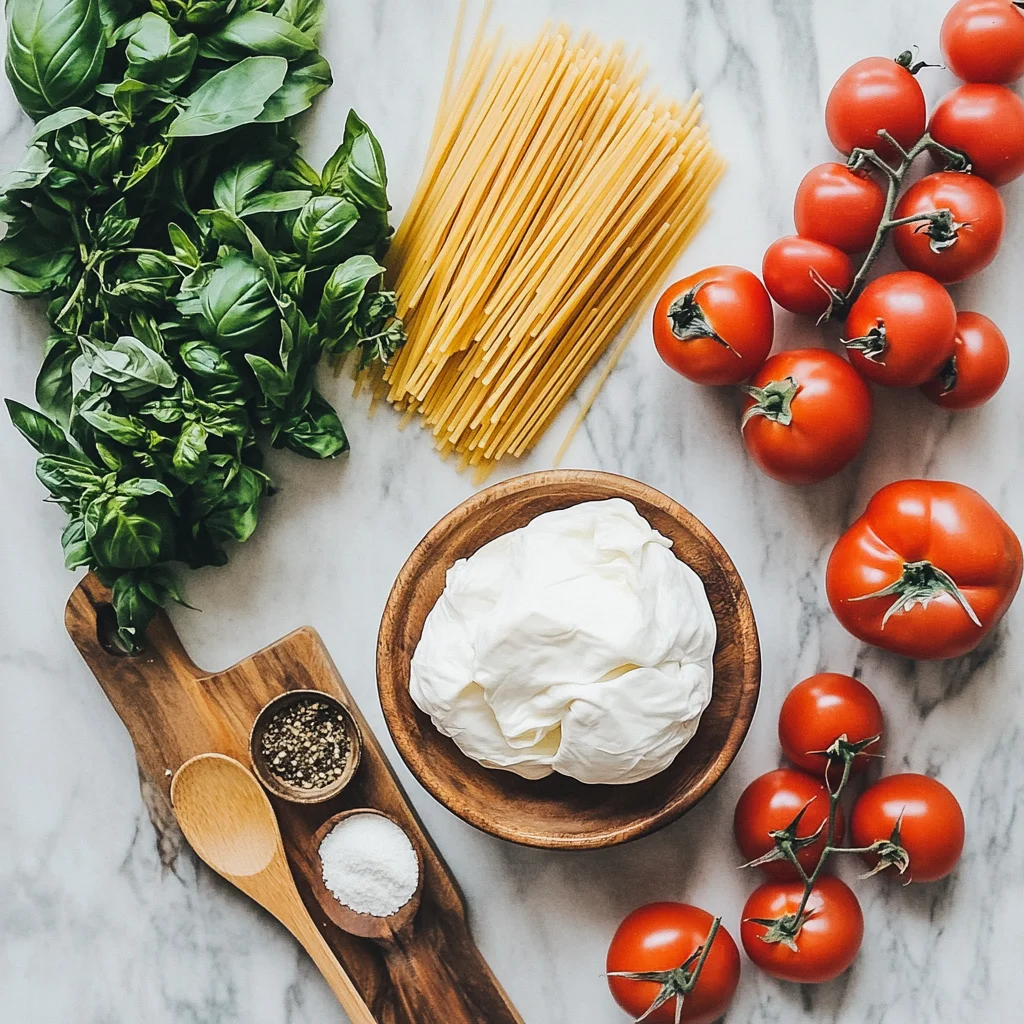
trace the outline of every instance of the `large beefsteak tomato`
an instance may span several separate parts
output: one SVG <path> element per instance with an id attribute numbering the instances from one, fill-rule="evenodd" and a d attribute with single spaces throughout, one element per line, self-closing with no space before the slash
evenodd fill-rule
<path id="1" fill-rule="evenodd" d="M 905 479 L 878 490 L 863 514 L 834 545 L 825 576 L 829 602 L 839 620 L 856 638 L 901 655 L 921 659 L 956 658 L 974 649 L 1004 615 L 1016 593 L 1022 577 L 1022 546 L 1011 528 L 979 493 L 959 483 Z"/>

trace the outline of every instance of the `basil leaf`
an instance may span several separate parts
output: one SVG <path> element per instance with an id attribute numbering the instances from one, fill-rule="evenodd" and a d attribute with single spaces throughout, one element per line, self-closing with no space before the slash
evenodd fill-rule
<path id="1" fill-rule="evenodd" d="M 55 455 L 44 455 L 36 462 L 36 476 L 43 485 L 55 497 L 77 502 L 88 489 L 98 487 L 101 479 L 95 468 L 77 458 Z"/>
<path id="2" fill-rule="evenodd" d="M 219 27 L 217 31 L 205 37 L 200 48 L 200 53 L 203 57 L 224 60 L 232 60 L 251 55 L 272 55 L 294 60 L 317 48 L 314 40 L 290 22 L 263 11 L 252 10 L 235 15 Z"/>
<path id="3" fill-rule="evenodd" d="M 255 375 L 260 388 L 267 401 L 277 407 L 283 409 L 293 389 L 293 382 L 285 371 L 268 360 L 260 356 L 249 353 L 245 357 Z"/>
<path id="4" fill-rule="evenodd" d="M 208 462 L 207 455 L 207 432 L 201 423 L 194 421 L 187 424 L 178 439 L 172 458 L 173 471 L 177 477 L 186 483 L 195 483 L 206 471 Z"/>
<path id="5" fill-rule="evenodd" d="M 284 0 L 277 12 L 278 17 L 285 20 L 294 25 L 315 40 L 319 38 L 324 16 L 324 0 Z"/>
<path id="6" fill-rule="evenodd" d="M 138 20 L 134 31 L 129 38 L 126 53 L 128 64 L 127 77 L 142 82 L 161 86 L 166 90 L 175 90 L 189 78 L 199 49 L 198 38 L 193 34 L 177 35 L 167 20 L 152 12 L 146 12 Z"/>
<path id="7" fill-rule="evenodd" d="M 234 367 L 221 350 L 207 342 L 197 341 L 188 343 L 182 347 L 179 353 L 181 359 L 204 383 L 235 386 L 241 391 L 242 379 Z"/>
<path id="8" fill-rule="evenodd" d="M 132 336 L 122 336 L 112 346 L 86 338 L 80 338 L 84 367 L 90 375 L 95 375 L 110 381 L 119 390 L 130 395 L 145 393 L 154 387 L 172 388 L 179 378 L 165 358 Z"/>
<path id="9" fill-rule="evenodd" d="M 0 193 L 5 194 L 32 189 L 43 183 L 50 176 L 53 166 L 50 157 L 42 146 L 32 145 L 26 150 L 19 167 L 0 176 Z"/>
<path id="10" fill-rule="evenodd" d="M 158 494 L 173 498 L 171 490 L 163 483 L 154 479 L 136 477 L 123 482 L 118 487 L 118 493 L 126 497 L 141 498 L 152 496 Z"/>
<path id="11" fill-rule="evenodd" d="M 237 162 L 219 175 L 215 181 L 213 190 L 214 198 L 219 207 L 236 216 L 240 214 L 250 196 L 256 192 L 270 179 L 274 169 L 274 161 L 269 159 L 255 159 Z"/>
<path id="12" fill-rule="evenodd" d="M 8 40 L 5 68 L 16 96 L 23 109 L 36 120 L 71 105 L 79 104 L 90 97 L 100 77 L 106 52 L 105 36 L 97 0 L 7 0 Z"/>
<path id="13" fill-rule="evenodd" d="M 277 123 L 297 115 L 311 106 L 313 99 L 334 82 L 329 62 L 318 53 L 310 53 L 304 58 L 291 65 L 282 85 L 268 100 L 264 109 L 257 119 L 259 123 Z"/>
<path id="14" fill-rule="evenodd" d="M 338 262 L 351 252 L 346 236 L 355 228 L 359 221 L 359 210 L 347 199 L 330 195 L 314 196 L 301 210 L 292 230 L 293 242 L 301 258 L 311 267 L 324 267 Z"/>
<path id="15" fill-rule="evenodd" d="M 127 246 L 131 243 L 139 224 L 139 217 L 128 218 L 126 201 L 122 198 L 109 208 L 104 215 L 95 233 L 95 240 L 98 245 L 105 248 L 122 248 Z"/>
<path id="16" fill-rule="evenodd" d="M 67 569 L 72 570 L 91 564 L 91 552 L 85 534 L 84 522 L 80 517 L 70 518 L 62 533 L 61 542 L 64 554 L 64 564 Z"/>
<path id="17" fill-rule="evenodd" d="M 75 106 L 67 106 L 38 121 L 28 144 L 33 146 L 48 135 L 84 120 L 96 119 L 96 115 L 86 108 Z"/>
<path id="18" fill-rule="evenodd" d="M 278 444 L 304 457 L 322 459 L 333 458 L 349 450 L 349 443 L 342 424 L 336 412 L 319 393 L 314 391 L 305 409 L 299 417 L 284 426 L 278 436 Z"/>
<path id="19" fill-rule="evenodd" d="M 201 260 L 199 250 L 182 228 L 172 221 L 168 226 L 168 234 L 176 260 L 194 269 L 200 266 Z"/>
<path id="20" fill-rule="evenodd" d="M 226 349 L 257 349 L 275 338 L 278 314 L 266 275 L 248 258 L 235 252 L 212 275 L 201 297 L 201 314 L 198 320 L 200 332 L 206 340 Z"/>
<path id="21" fill-rule="evenodd" d="M 384 273 L 384 269 L 371 256 L 357 255 L 335 267 L 324 288 L 320 305 L 318 318 L 326 345 L 333 351 L 333 347 L 349 331 L 369 283 Z"/>
<path id="22" fill-rule="evenodd" d="M 256 120 L 267 101 L 282 86 L 288 67 L 287 59 L 275 56 L 256 56 L 246 58 L 218 73 L 204 83 L 188 97 L 189 106 L 170 124 L 167 134 L 170 138 L 205 136 L 222 132 Z"/>
<path id="23" fill-rule="evenodd" d="M 142 443 L 148 436 L 148 431 L 142 423 L 133 417 L 120 416 L 104 409 L 82 409 L 77 413 L 81 418 L 96 430 L 118 442 L 130 446 L 136 446 Z"/>
<path id="24" fill-rule="evenodd" d="M 35 449 L 42 454 L 73 457 L 74 452 L 63 429 L 46 416 L 10 399 L 4 399 L 13 424 Z"/>
<path id="25" fill-rule="evenodd" d="M 70 416 L 72 395 L 70 378 L 71 366 L 80 353 L 74 340 L 61 335 L 52 335 L 48 340 L 43 363 L 36 380 L 35 397 L 42 411 L 57 421 L 66 424 Z"/>
<path id="26" fill-rule="evenodd" d="M 160 606 L 144 593 L 132 572 L 125 572 L 118 576 L 112 587 L 112 604 L 117 617 L 119 637 L 129 650 L 135 650 L 142 636 Z"/>
<path id="27" fill-rule="evenodd" d="M 301 209 L 311 198 L 311 191 L 307 190 L 298 189 L 276 192 L 265 192 L 257 195 L 246 203 L 242 209 L 236 212 L 242 217 L 258 214 L 288 212 Z"/>
<path id="28" fill-rule="evenodd" d="M 266 478 L 243 464 L 234 477 L 226 484 L 218 474 L 209 474 L 194 485 L 195 509 L 215 541 L 232 540 L 243 542 L 250 537 L 258 524 L 259 512 L 259 502 L 266 488 Z"/>
<path id="29" fill-rule="evenodd" d="M 174 24 L 181 24 L 193 27 L 207 26 L 222 20 L 235 8 L 237 0 L 149 0 L 150 5 L 155 12 Z"/>
<path id="30" fill-rule="evenodd" d="M 387 179 L 384 157 L 378 142 L 369 128 L 358 116 L 354 110 L 350 110 L 346 123 L 343 141 L 336 152 L 325 165 L 322 175 L 322 187 L 325 192 L 335 194 L 347 193 L 365 206 L 383 212 L 389 210 L 386 193 Z"/>
<path id="31" fill-rule="evenodd" d="M 91 548 L 99 562 L 106 566 L 123 569 L 141 568 L 150 565 L 158 559 L 162 540 L 162 531 L 156 522 L 146 517 L 126 510 L 126 498 L 101 495 L 92 501 L 84 511 L 85 532 Z"/>

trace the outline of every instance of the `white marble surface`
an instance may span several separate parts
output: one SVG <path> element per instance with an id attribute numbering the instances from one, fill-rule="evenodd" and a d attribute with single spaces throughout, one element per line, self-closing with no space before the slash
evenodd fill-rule
<path id="1" fill-rule="evenodd" d="M 567 461 L 637 476 L 681 500 L 709 525 L 733 556 L 750 589 L 764 644 L 764 679 L 760 707 L 748 740 L 726 778 L 695 812 L 653 837 L 618 850 L 561 856 L 511 847 L 466 827 L 417 787 L 393 751 L 377 703 L 372 662 L 377 625 L 392 579 L 420 535 L 472 489 L 414 430 L 401 435 L 386 411 L 373 421 L 335 385 L 355 449 L 347 460 L 325 466 L 282 455 L 272 462 L 283 491 L 268 504 L 259 534 L 224 569 L 197 574 L 187 594 L 204 612 L 175 611 L 174 621 L 200 665 L 222 667 L 305 622 L 319 629 L 467 894 L 476 939 L 529 1024 L 617 1024 L 623 1020 L 600 977 L 607 942 L 621 915 L 649 899 L 685 899 L 722 913 L 732 933 L 753 880 L 737 873 L 729 823 L 735 799 L 747 780 L 778 763 L 774 715 L 789 685 L 815 669 L 856 670 L 873 686 L 888 711 L 890 767 L 936 773 L 959 795 L 969 833 L 963 863 L 949 882 L 903 890 L 885 881 L 859 884 L 869 935 L 856 965 L 843 980 L 815 989 L 777 983 L 746 964 L 730 1024 L 809 1021 L 890 1024 L 1019 1019 L 1024 990 L 1018 955 L 1024 946 L 1023 685 L 1021 681 L 1023 601 L 984 649 L 963 663 L 916 665 L 859 646 L 830 617 L 821 586 L 829 546 L 879 485 L 910 474 L 955 479 L 979 488 L 1020 530 L 1024 495 L 1024 358 L 996 402 L 979 413 L 951 417 L 914 394 L 880 394 L 878 418 L 864 458 L 832 482 L 807 490 L 788 489 L 763 477 L 745 460 L 736 429 L 735 395 L 692 388 L 660 365 L 644 328 L 606 387 Z M 5 420 L 0 425 L 0 561 L 6 578 L 0 602 L 0 1020 L 14 1024 L 326 1024 L 344 1019 L 315 971 L 280 929 L 198 864 L 173 831 L 153 826 L 141 799 L 129 739 L 63 631 L 62 610 L 74 578 L 63 570 L 57 541 L 62 519 L 33 478 L 33 456 Z M 632 0 L 498 0 L 497 15 L 516 36 L 534 32 L 548 15 L 642 47 L 657 82 L 676 94 L 703 88 L 715 139 L 732 164 L 710 223 L 684 258 L 685 269 L 726 261 L 757 267 L 768 242 L 791 229 L 791 197 L 804 170 L 831 155 L 820 115 L 834 77 L 857 58 L 918 43 L 933 57 L 946 0 Z M 398 213 L 409 199 L 426 146 L 454 18 L 456 0 L 341 0 L 331 4 L 326 46 L 337 80 L 305 129 L 314 163 L 332 151 L 352 104 L 383 139 Z M 1016 348 L 1024 325 L 1020 294 L 1023 184 L 1004 189 L 1010 229 L 1003 257 L 957 298 L 996 317 Z M 7 296 L 0 299 L 0 392 L 29 402 L 44 332 L 37 312 Z M 0 92 L 1 163 L 13 163 L 27 131 L 4 82 Z M 521 469 L 546 468 L 564 430 L 561 423 Z M 779 315 L 781 345 L 812 340 L 814 330 Z M 932 96 L 952 84 L 946 72 L 929 71 L 922 78 Z"/>

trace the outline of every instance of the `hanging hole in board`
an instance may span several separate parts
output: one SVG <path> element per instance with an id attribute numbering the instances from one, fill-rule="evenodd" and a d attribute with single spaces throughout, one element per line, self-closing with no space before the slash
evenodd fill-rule
<path id="1" fill-rule="evenodd" d="M 97 621 L 97 638 L 100 645 L 107 653 L 117 657 L 127 657 L 139 653 L 130 651 L 118 633 L 116 614 L 112 605 L 108 603 L 96 605 Z"/>

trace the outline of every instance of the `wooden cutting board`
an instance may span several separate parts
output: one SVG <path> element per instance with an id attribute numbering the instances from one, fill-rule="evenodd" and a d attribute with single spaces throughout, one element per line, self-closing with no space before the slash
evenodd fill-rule
<path id="1" fill-rule="evenodd" d="M 415 813 L 370 728 L 352 698 L 316 631 L 303 627 L 223 672 L 205 673 L 191 661 L 166 616 L 160 614 L 150 626 L 142 652 L 128 657 L 113 643 L 113 614 L 109 592 L 90 574 L 73 591 L 65 612 L 68 632 L 132 736 L 141 770 L 169 803 L 170 777 L 187 758 L 213 750 L 249 763 L 248 736 L 258 711 L 283 690 L 309 688 L 331 693 L 345 703 L 358 722 L 363 738 L 363 757 L 355 778 L 340 796 L 327 803 L 306 808 L 270 797 L 278 814 L 287 855 L 305 905 L 380 1024 L 524 1024 L 475 945 L 468 930 L 464 902 L 458 886 Z M 373 807 L 388 813 L 404 827 L 422 851 L 424 866 L 423 898 L 412 937 L 399 956 L 385 959 L 376 943 L 345 934 L 326 919 L 314 898 L 309 881 L 319 864 L 310 837 L 329 816 L 351 807 Z"/>

